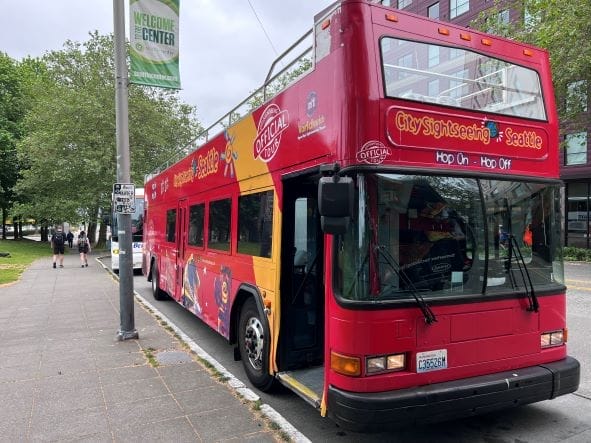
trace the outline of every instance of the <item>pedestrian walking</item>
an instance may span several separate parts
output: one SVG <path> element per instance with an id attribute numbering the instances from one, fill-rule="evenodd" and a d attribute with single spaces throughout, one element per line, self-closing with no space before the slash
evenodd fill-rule
<path id="1" fill-rule="evenodd" d="M 51 238 L 51 247 L 53 251 L 53 268 L 56 268 L 57 261 L 59 261 L 59 267 L 63 269 L 64 253 L 64 247 L 66 240 L 66 236 L 63 232 L 63 228 L 61 226 L 57 226 L 56 230 L 53 234 Z"/>
<path id="2" fill-rule="evenodd" d="M 74 234 L 69 230 L 67 235 L 67 239 L 69 247 L 70 248 L 74 247 L 73 246 L 73 244 Z"/>
<path id="3" fill-rule="evenodd" d="M 81 268 L 88 267 L 87 255 L 91 250 L 89 241 L 84 231 L 81 231 L 78 237 L 78 249 L 80 256 Z"/>

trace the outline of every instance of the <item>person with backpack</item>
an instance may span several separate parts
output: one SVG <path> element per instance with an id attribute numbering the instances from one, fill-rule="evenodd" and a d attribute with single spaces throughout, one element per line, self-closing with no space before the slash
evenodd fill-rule
<path id="1" fill-rule="evenodd" d="M 66 236 L 63 232 L 63 228 L 61 226 L 57 226 L 56 229 L 51 238 L 51 247 L 53 251 L 53 268 L 56 268 L 56 264 L 59 258 L 59 267 L 63 269 L 64 251 L 64 247 L 66 240 Z"/>
<path id="2" fill-rule="evenodd" d="M 78 237 L 78 249 L 80 256 L 81 264 L 81 268 L 88 267 L 87 255 L 90 251 L 90 244 L 88 239 L 84 231 L 81 231 Z"/>
<path id="3" fill-rule="evenodd" d="M 73 247 L 73 243 L 74 235 L 71 231 L 68 231 L 68 233 L 66 237 L 68 242 L 69 248 L 71 248 Z"/>

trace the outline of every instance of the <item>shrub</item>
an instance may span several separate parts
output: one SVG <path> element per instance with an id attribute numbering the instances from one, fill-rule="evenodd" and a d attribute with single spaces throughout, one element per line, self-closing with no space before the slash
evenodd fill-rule
<path id="1" fill-rule="evenodd" d="M 587 261 L 591 262 L 591 249 L 572 247 L 568 246 L 563 249 L 564 260 L 575 261 Z"/>

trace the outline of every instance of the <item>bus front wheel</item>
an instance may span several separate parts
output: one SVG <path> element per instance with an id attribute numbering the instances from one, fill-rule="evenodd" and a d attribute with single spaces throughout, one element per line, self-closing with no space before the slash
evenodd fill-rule
<path id="1" fill-rule="evenodd" d="M 157 267 L 157 263 L 154 263 L 152 267 L 151 274 L 151 282 L 152 292 L 154 299 L 161 301 L 166 299 L 166 294 L 160 289 L 159 284 L 159 277 Z"/>
<path id="2" fill-rule="evenodd" d="M 249 298 L 242 307 L 239 322 L 239 344 L 240 356 L 246 373 L 249 379 L 254 386 L 263 391 L 268 391 L 273 387 L 274 377 L 269 374 L 268 367 L 269 345 L 269 337 L 266 336 L 266 329 L 253 297 Z"/>

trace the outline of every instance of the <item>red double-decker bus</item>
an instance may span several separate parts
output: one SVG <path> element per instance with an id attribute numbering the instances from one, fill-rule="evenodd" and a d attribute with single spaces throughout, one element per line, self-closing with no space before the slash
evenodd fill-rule
<path id="1" fill-rule="evenodd" d="M 158 300 L 168 295 L 235 344 L 251 384 L 265 391 L 280 381 L 345 428 L 361 430 L 464 416 L 549 399 L 575 391 L 579 383 L 579 363 L 567 355 L 566 301 L 561 250 L 561 190 L 558 167 L 558 124 L 547 53 L 537 48 L 388 8 L 366 0 L 341 0 L 315 17 L 310 71 L 237 121 L 236 113 L 229 113 L 227 127 L 168 168 L 148 177 L 145 186 L 146 205 L 144 270 Z"/>

